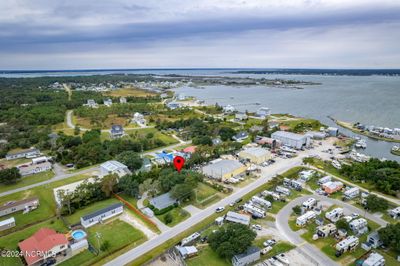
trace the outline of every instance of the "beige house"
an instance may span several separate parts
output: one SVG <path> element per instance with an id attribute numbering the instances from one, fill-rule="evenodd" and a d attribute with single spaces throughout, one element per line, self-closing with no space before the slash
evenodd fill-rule
<path id="1" fill-rule="evenodd" d="M 271 152 L 263 148 L 259 147 L 251 147 L 253 148 L 249 148 L 245 149 L 239 153 L 239 157 L 242 159 L 247 159 L 252 163 L 259 164 L 271 159 Z"/>

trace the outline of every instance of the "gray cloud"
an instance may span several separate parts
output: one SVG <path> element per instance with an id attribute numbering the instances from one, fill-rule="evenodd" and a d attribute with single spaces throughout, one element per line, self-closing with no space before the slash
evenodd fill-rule
<path id="1" fill-rule="evenodd" d="M 17 2 L 6 0 L 0 4 L 0 57 L 7 60 L 0 60 L 0 69 L 31 69 L 71 68 L 148 67 L 399 67 L 400 52 L 396 46 L 400 39 L 400 4 L 390 1 L 329 1 L 284 1 L 279 4 L 275 1 L 187 1 L 92 1 L 57 1 L 41 0 L 37 2 L 21 0 Z"/>

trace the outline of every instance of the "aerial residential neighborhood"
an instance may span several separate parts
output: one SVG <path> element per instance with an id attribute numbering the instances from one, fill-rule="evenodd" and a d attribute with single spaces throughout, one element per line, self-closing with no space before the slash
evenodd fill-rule
<path id="1" fill-rule="evenodd" d="M 132 99 L 118 100 L 106 97 L 102 106 L 92 99 L 81 99 L 85 103 L 65 112 L 66 130 L 54 125 L 48 146 L 34 145 L 28 149 L 9 150 L 1 161 L 4 173 L 14 177 L 13 181 L 3 182 L 0 194 L 1 203 L 0 243 L 4 250 L 19 250 L 26 254 L 33 250 L 42 252 L 34 258 L 26 255 L 4 258 L 9 265 L 75 265 L 79 262 L 85 264 L 123 265 L 127 263 L 142 264 L 151 258 L 150 264 L 165 263 L 169 265 L 249 265 L 262 263 L 270 265 L 293 264 L 301 260 L 309 264 L 332 265 L 358 263 L 366 265 L 372 261 L 389 264 L 398 260 L 395 250 L 384 238 L 389 224 L 394 224 L 400 217 L 399 202 L 369 180 L 368 188 L 351 178 L 352 167 L 358 163 L 349 155 L 355 142 L 336 128 L 326 126 L 316 120 L 273 113 L 270 108 L 263 107 L 254 113 L 239 113 L 231 106 L 208 106 L 192 97 L 171 94 L 162 100 L 158 91 L 149 91 L 131 103 Z M 238 246 L 233 245 L 228 256 L 215 247 L 231 241 L 217 235 L 242 233 L 245 240 Z M 186 160 L 181 173 L 174 169 L 173 160 L 178 155 Z M 106 116 L 91 121 L 93 106 L 97 112 L 105 112 Z M 144 108 L 140 101 L 150 101 L 153 106 Z M 129 106 L 125 114 L 118 116 L 123 109 Z M 375 207 L 375 197 L 380 205 Z"/>
<path id="2" fill-rule="evenodd" d="M 400 0 L 222 0 L 162 0 L 80 0 L 58 1 L 2 0 L 0 7 L 0 266 L 361 266 L 400 266 Z"/>

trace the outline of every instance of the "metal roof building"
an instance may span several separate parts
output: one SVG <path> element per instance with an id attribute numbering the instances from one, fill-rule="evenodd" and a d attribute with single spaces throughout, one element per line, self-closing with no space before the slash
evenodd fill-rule
<path id="1" fill-rule="evenodd" d="M 302 149 L 303 147 L 307 147 L 311 144 L 311 140 L 310 136 L 306 135 L 302 135 L 290 132 L 284 131 L 277 131 L 271 134 L 271 138 L 281 141 L 284 145 L 297 149 Z"/>
<path id="2" fill-rule="evenodd" d="M 271 158 L 271 152 L 263 148 L 259 147 L 251 147 L 253 148 L 249 148 L 245 149 L 239 153 L 239 157 L 240 157 L 244 159 L 249 159 L 251 163 L 259 164 L 268 160 Z"/>
<path id="3" fill-rule="evenodd" d="M 149 202 L 152 205 L 156 208 L 160 210 L 161 210 L 170 206 L 171 206 L 177 202 L 178 201 L 170 196 L 172 195 L 168 192 L 166 193 L 161 195 L 157 197 L 150 199 Z"/>
<path id="4" fill-rule="evenodd" d="M 245 225 L 249 225 L 250 223 L 250 216 L 248 215 L 238 213 L 231 211 L 229 211 L 226 215 L 225 220 L 236 223 L 244 224 Z"/>
<path id="5" fill-rule="evenodd" d="M 213 161 L 209 164 L 203 167 L 202 170 L 203 174 L 215 179 L 222 179 L 222 180 L 237 176 L 242 174 L 247 170 L 246 166 L 241 163 L 240 162 L 235 160 L 218 159 Z"/>

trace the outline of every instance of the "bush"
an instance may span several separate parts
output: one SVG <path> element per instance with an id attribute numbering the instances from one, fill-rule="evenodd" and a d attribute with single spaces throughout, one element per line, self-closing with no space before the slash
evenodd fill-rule
<path id="1" fill-rule="evenodd" d="M 164 216 L 164 220 L 165 224 L 170 224 L 173 220 L 173 216 L 169 213 L 168 213 Z"/>
<path id="2" fill-rule="evenodd" d="M 300 215 L 302 210 L 301 211 L 301 207 L 298 205 L 297 205 L 292 208 L 293 212 L 297 215 Z"/>

